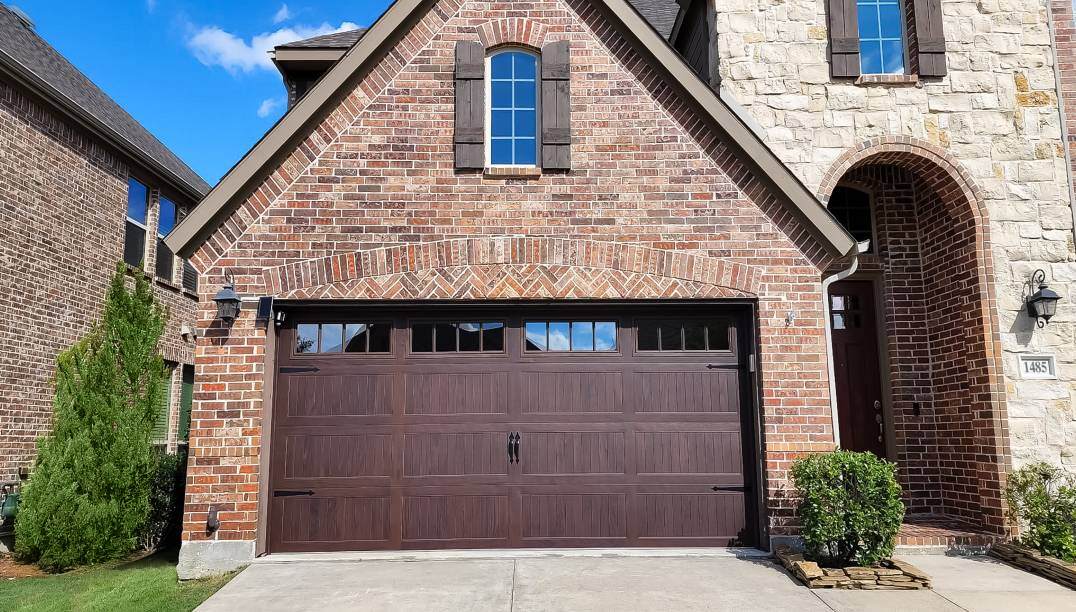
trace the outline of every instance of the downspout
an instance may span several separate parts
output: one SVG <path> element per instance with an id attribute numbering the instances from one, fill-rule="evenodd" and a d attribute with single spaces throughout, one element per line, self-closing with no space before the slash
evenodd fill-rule
<path id="1" fill-rule="evenodd" d="M 859 255 L 865 252 L 869 248 L 870 240 L 858 242 L 851 264 L 848 268 L 823 279 L 822 284 L 822 293 L 823 309 L 825 320 L 825 335 L 832 427 L 835 446 L 840 447 L 840 436 L 837 405 L 837 391 L 835 381 L 835 366 L 832 345 L 832 337 L 833 333 L 832 326 L 831 305 L 829 297 L 829 288 L 833 283 L 846 279 L 857 271 L 859 264 Z"/>

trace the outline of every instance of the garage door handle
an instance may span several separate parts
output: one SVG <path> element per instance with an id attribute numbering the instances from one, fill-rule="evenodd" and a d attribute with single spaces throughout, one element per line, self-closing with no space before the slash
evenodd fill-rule
<path id="1" fill-rule="evenodd" d="M 300 491 L 290 490 L 276 490 L 273 494 L 274 497 L 284 497 L 307 496 L 311 496 L 315 494 L 315 492 L 311 490 Z"/>
<path id="2" fill-rule="evenodd" d="M 519 442 L 520 434 L 517 432 L 512 432 L 508 434 L 507 449 L 509 463 L 519 463 Z"/>

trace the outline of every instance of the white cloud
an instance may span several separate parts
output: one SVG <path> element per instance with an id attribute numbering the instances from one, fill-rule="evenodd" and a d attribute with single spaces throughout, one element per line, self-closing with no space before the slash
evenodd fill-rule
<path id="1" fill-rule="evenodd" d="M 268 54 L 276 46 L 316 36 L 355 29 L 360 26 L 351 22 L 344 22 L 335 27 L 327 23 L 316 26 L 299 26 L 287 27 L 253 36 L 249 41 L 215 26 L 206 26 L 195 30 L 186 43 L 196 58 L 206 66 L 221 66 L 232 74 L 252 72 L 261 69 L 273 71 L 274 67 Z"/>
<path id="2" fill-rule="evenodd" d="M 287 20 L 293 17 L 293 15 L 290 10 L 286 3 L 281 5 L 279 9 L 275 14 L 273 18 L 273 23 L 278 24 Z"/>
<path id="3" fill-rule="evenodd" d="M 279 98 L 269 98 L 262 101 L 257 111 L 257 115 L 259 118 L 263 118 L 267 117 L 283 104 L 283 100 Z"/>
<path id="4" fill-rule="evenodd" d="M 157 6 L 158 0 L 146 0 L 146 6 L 148 11 L 151 12 L 155 11 L 155 10 Z"/>

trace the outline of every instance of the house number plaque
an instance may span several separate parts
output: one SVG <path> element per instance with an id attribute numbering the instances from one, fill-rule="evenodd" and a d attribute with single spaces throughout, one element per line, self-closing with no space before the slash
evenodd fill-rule
<path id="1" fill-rule="evenodd" d="M 1019 368 L 1022 379 L 1056 379 L 1056 373 L 1055 360 L 1053 355 L 1019 355 Z"/>

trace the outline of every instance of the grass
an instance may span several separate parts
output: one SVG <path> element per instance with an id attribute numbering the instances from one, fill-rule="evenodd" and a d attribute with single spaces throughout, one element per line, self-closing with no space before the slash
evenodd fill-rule
<path id="1" fill-rule="evenodd" d="M 231 579 L 232 575 L 198 581 L 179 583 L 175 567 L 175 551 L 157 554 L 134 562 L 108 564 L 75 570 L 67 573 L 48 577 L 0 581 L 0 601 L 5 609 L 23 612 L 102 611 L 118 612 L 151 611 L 157 612 L 192 611 Z"/>

